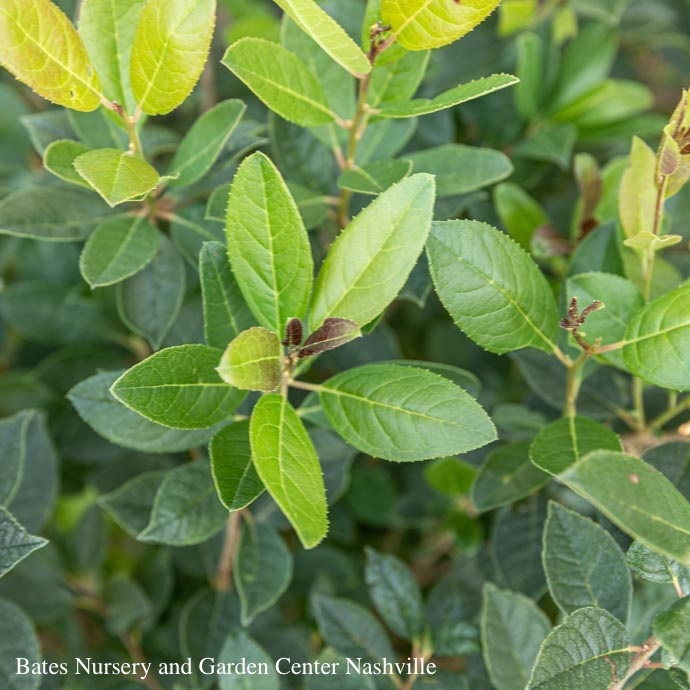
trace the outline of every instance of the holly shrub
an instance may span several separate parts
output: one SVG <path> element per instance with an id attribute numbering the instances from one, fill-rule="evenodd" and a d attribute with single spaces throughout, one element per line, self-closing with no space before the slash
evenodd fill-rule
<path id="1" fill-rule="evenodd" d="M 690 688 L 690 99 L 690 5 L 684 0 L 65 0 L 0 0 L 0 532 L 0 688 L 20 690 L 208 690 L 601 690 Z"/>

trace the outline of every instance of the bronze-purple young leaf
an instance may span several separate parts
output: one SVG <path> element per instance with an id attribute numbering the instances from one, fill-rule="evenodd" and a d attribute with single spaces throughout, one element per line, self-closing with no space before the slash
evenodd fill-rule
<path id="1" fill-rule="evenodd" d="M 304 357 L 314 355 L 334 349 L 341 346 L 354 339 L 361 337 L 361 331 L 358 325 L 351 320 L 339 318 L 327 318 L 321 326 L 308 337 L 304 345 L 299 352 L 299 357 Z"/>

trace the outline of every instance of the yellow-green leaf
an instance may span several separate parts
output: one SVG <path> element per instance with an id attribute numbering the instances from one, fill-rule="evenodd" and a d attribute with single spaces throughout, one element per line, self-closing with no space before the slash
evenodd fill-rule
<path id="1" fill-rule="evenodd" d="M 313 548 L 325 537 L 328 528 L 326 495 L 323 476 L 315 448 L 298 415 L 286 399 L 277 394 L 265 394 L 254 407 L 250 423 L 250 442 L 253 462 L 259 476 L 270 494 L 292 524 L 305 548 Z"/>
<path id="2" fill-rule="evenodd" d="M 152 115 L 168 113 L 176 108 L 188 97 L 200 76 L 207 58 L 215 24 L 216 0 L 149 0 L 142 13 L 133 44 L 131 62 L 131 83 L 136 101 L 143 112 Z"/>
<path id="3" fill-rule="evenodd" d="M 3 0 L 0 4 L 0 63 L 18 79 L 32 88 L 42 97 L 59 105 L 81 111 L 92 111 L 99 107 L 101 99 L 99 78 L 91 64 L 84 45 L 75 28 L 62 11 L 49 0 Z"/>
<path id="4" fill-rule="evenodd" d="M 371 65 L 366 55 L 338 23 L 312 0 L 274 0 L 277 5 L 336 62 L 355 76 L 363 76 L 371 71 Z"/>
<path id="5" fill-rule="evenodd" d="M 631 149 L 629 165 L 622 178 L 619 196 L 619 210 L 620 220 L 626 237 L 630 238 L 644 231 L 651 232 L 653 228 L 656 204 L 656 157 L 652 149 L 640 139 L 635 136 Z"/>
<path id="6" fill-rule="evenodd" d="M 78 156 L 74 161 L 74 166 L 77 171 L 106 202 L 112 207 L 124 202 L 146 195 L 158 185 L 160 179 L 156 170 L 141 157 L 116 149 L 97 149 Z"/>
<path id="7" fill-rule="evenodd" d="M 491 14 L 499 4 L 501 0 L 461 0 L 457 2 L 453 0 L 382 0 L 382 20 L 391 26 L 398 42 L 407 50 L 423 50 L 437 48 L 451 43 L 467 34 Z"/>
<path id="8" fill-rule="evenodd" d="M 224 353 L 217 370 L 221 378 L 231 385 L 241 390 L 273 391 L 279 386 L 281 374 L 280 363 L 282 351 L 280 342 L 276 334 L 262 327 L 255 327 L 242 332 L 230 343 Z"/>
<path id="9" fill-rule="evenodd" d="M 79 18 L 79 33 L 83 40 L 89 55 L 102 81 L 105 95 L 125 107 L 128 112 L 132 112 L 135 106 L 129 81 L 131 51 L 138 22 L 147 0 L 83 0 Z"/>

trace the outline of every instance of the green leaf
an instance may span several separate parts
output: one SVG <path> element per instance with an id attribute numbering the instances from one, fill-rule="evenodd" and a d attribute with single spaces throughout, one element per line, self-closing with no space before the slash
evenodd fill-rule
<path id="1" fill-rule="evenodd" d="M 451 43 L 470 32 L 497 8 L 501 0 L 465 0 L 455 3 L 444 0 L 382 0 L 381 7 L 383 21 L 391 26 L 398 43 L 409 50 L 422 50 L 441 47 Z"/>
<path id="2" fill-rule="evenodd" d="M 523 595 L 508 591 L 501 590 L 489 583 L 483 588 L 483 602 L 481 622 L 482 645 L 485 664 L 493 684 L 497 690 L 524 690 L 541 644 L 552 628 L 548 619 L 532 600 Z"/>
<path id="3" fill-rule="evenodd" d="M 690 311 L 687 306 L 690 299 L 690 284 L 686 284 L 654 300 L 632 318 L 625 333 L 625 345 L 623 349 L 623 358 L 626 366 L 634 374 L 653 384 L 675 390 L 690 390 L 690 361 L 685 354 L 690 346 Z"/>
<path id="4" fill-rule="evenodd" d="M 0 420 L 0 503 L 24 529 L 30 532 L 40 531 L 53 511 L 58 482 L 57 469 L 58 463 L 47 428 L 44 414 L 36 410 L 23 410 L 14 415 Z"/>
<path id="5" fill-rule="evenodd" d="M 340 655 L 331 648 L 326 646 L 318 657 L 318 661 L 323 664 L 332 664 L 333 674 L 305 675 L 304 680 L 304 690 L 376 690 L 377 686 L 374 681 L 374 676 L 368 676 L 358 673 L 348 673 L 348 663 L 346 658 Z"/>
<path id="6" fill-rule="evenodd" d="M 496 74 L 472 81 L 465 84 L 461 84 L 432 98 L 421 98 L 399 103 L 384 104 L 375 114 L 387 118 L 411 118 L 429 114 L 456 106 L 503 89 L 518 83 L 518 79 L 514 75 L 504 74 Z"/>
<path id="7" fill-rule="evenodd" d="M 99 107 L 101 99 L 99 78 L 92 66 L 83 43 L 72 23 L 58 6 L 48 0 L 32 0 L 31 4 L 18 0 L 7 0 L 0 13 L 0 63 L 18 79 L 28 85 L 42 97 L 59 105 L 81 111 L 92 111 Z"/>
<path id="8" fill-rule="evenodd" d="M 229 263 L 225 247 L 217 242 L 204 242 L 199 257 L 199 271 L 203 302 L 205 339 L 209 346 L 224 349 L 230 341 L 242 332 L 254 325 L 255 321 L 242 295 Z"/>
<path id="9" fill-rule="evenodd" d="M 683 591 L 690 591 L 690 568 L 682 565 L 676 561 L 657 553 L 639 542 L 633 542 L 627 553 L 627 562 L 632 572 L 639 577 L 649 581 L 664 584 L 676 582 Z"/>
<path id="10" fill-rule="evenodd" d="M 274 0 L 277 5 L 336 62 L 356 77 L 362 77 L 371 71 L 371 65 L 367 57 L 341 26 L 312 0 Z"/>
<path id="11" fill-rule="evenodd" d="M 513 170 L 510 159 L 500 151 L 456 144 L 447 144 L 405 156 L 412 161 L 414 173 L 422 172 L 434 175 L 436 179 L 437 197 L 467 194 L 493 184 L 509 176 Z"/>
<path id="12" fill-rule="evenodd" d="M 223 352 L 203 345 L 183 345 L 164 349 L 128 370 L 113 384 L 111 391 L 115 397 L 127 406 L 150 420 L 168 427 L 183 429 L 203 429 L 225 420 L 232 414 L 244 397 L 243 393 L 232 388 L 222 381 L 215 370 Z"/>
<path id="13" fill-rule="evenodd" d="M 217 370 L 221 378 L 229 384 L 241 390 L 274 391 L 281 383 L 281 369 L 282 347 L 277 335 L 273 332 L 261 327 L 255 327 L 241 333 L 229 344 L 222 357 Z"/>
<path id="14" fill-rule="evenodd" d="M 159 348 L 178 315 L 185 295 L 185 273 L 183 261 L 173 244 L 164 236 L 158 235 L 160 244 L 156 258 L 143 269 L 117 286 L 117 301 L 118 311 L 123 321 L 131 330 L 147 339 L 155 349 Z"/>
<path id="15" fill-rule="evenodd" d="M 293 526 L 305 548 L 313 548 L 325 537 L 328 527 L 326 497 L 322 472 L 314 446 L 297 414 L 286 399 L 276 394 L 265 394 L 253 409 L 250 425 L 250 440 L 253 462 L 258 474 L 266 488 Z"/>
<path id="16" fill-rule="evenodd" d="M 77 141 L 65 140 L 62 139 L 51 142 L 45 150 L 43 156 L 43 167 L 57 177 L 65 181 L 90 189 L 89 186 L 79 174 L 74 167 L 74 162 L 77 157 L 89 151 L 89 147 Z"/>
<path id="17" fill-rule="evenodd" d="M 534 439 L 530 448 L 530 459 L 539 468 L 553 475 L 557 475 L 566 470 L 590 452 L 598 450 L 622 451 L 622 444 L 620 438 L 612 431 L 596 421 L 582 417 L 568 417 L 553 422 L 543 429 Z"/>
<path id="18" fill-rule="evenodd" d="M 80 269 L 83 277 L 93 289 L 115 284 L 139 272 L 149 264 L 157 254 L 160 243 L 160 233 L 144 216 L 134 217 L 128 216 L 109 219 L 102 223 L 89 238 L 80 256 Z"/>
<path id="19" fill-rule="evenodd" d="M 128 535 L 136 539 L 149 523 L 153 505 L 160 486 L 167 475 L 167 471 L 151 471 L 140 474 L 121 485 L 118 489 L 102 496 L 98 499 L 98 503 Z"/>
<path id="20" fill-rule="evenodd" d="M 535 467 L 530 460 L 529 454 L 530 442 L 518 442 L 505 445 L 490 453 L 481 468 L 472 488 L 472 501 L 477 510 L 482 512 L 512 503 L 534 493 L 547 484 L 551 479 L 550 475 Z"/>
<path id="21" fill-rule="evenodd" d="M 641 310 L 645 303 L 637 288 L 629 281 L 618 276 L 604 273 L 591 272 L 579 274 L 568 279 L 566 286 L 566 298 L 569 303 L 572 298 L 576 298 L 581 309 L 597 300 L 604 304 L 604 308 L 590 314 L 579 332 L 592 344 L 599 338 L 604 346 L 622 340 L 628 325 L 635 314 Z M 623 368 L 622 354 L 617 350 L 603 355 L 605 359 Z"/>
<path id="22" fill-rule="evenodd" d="M 496 439 L 495 428 L 486 413 L 472 397 L 449 380 L 423 369 L 386 364 L 375 364 L 358 367 L 341 373 L 327 381 L 321 388 L 319 393 L 322 406 L 332 426 L 350 445 L 370 455 L 398 462 L 408 462 L 459 454 L 485 445 Z"/>
<path id="23" fill-rule="evenodd" d="M 257 473 L 252 461 L 249 437 L 249 420 L 244 420 L 228 426 L 213 437 L 209 447 L 212 471 L 220 500 L 229 511 L 241 510 L 249 505 L 264 492 L 264 487 Z"/>
<path id="24" fill-rule="evenodd" d="M 432 278 L 440 299 L 457 325 L 474 341 L 487 350 L 500 354 L 532 346 L 550 353 L 555 350 L 559 326 L 556 304 L 547 281 L 527 253 L 510 238 L 489 225 L 475 221 L 449 221 L 434 223 L 427 247 Z"/>
<path id="25" fill-rule="evenodd" d="M 0 577 L 2 577 L 33 552 L 47 544 L 46 540 L 40 537 L 30 535 L 22 525 L 4 508 L 0 505 Z"/>
<path id="26" fill-rule="evenodd" d="M 503 227 L 518 243 L 524 250 L 530 250 L 534 233 L 540 228 L 548 224 L 549 220 L 547 215 L 538 202 L 518 185 L 513 183 L 502 183 L 495 188 L 493 197 L 495 206 Z"/>
<path id="27" fill-rule="evenodd" d="M 81 5 L 79 20 L 79 33 L 85 45 L 92 62 L 103 83 L 103 91 L 109 99 L 123 106 L 128 113 L 134 113 L 135 104 L 130 85 L 130 68 L 132 47 L 137 26 L 146 0 L 111 0 L 107 2 L 100 0 L 84 0 Z"/>
<path id="28" fill-rule="evenodd" d="M 239 123 L 246 109 L 246 105 L 240 100 L 233 99 L 221 102 L 200 117 L 186 134 L 176 151 L 168 173 L 171 177 L 168 187 L 172 189 L 189 186 L 201 179 L 213 165 L 226 146 L 228 141 Z"/>
<path id="29" fill-rule="evenodd" d="M 149 524 L 138 536 L 139 540 L 162 543 L 175 546 L 182 546 L 202 543 L 221 530 L 227 519 L 227 511 L 218 500 L 208 463 L 199 461 L 194 463 L 181 466 L 167 473 L 157 492 Z"/>
<path id="30" fill-rule="evenodd" d="M 132 48 L 130 77 L 133 93 L 139 108 L 149 115 L 168 114 L 186 100 L 202 73 L 209 51 L 215 24 L 216 2 L 212 0 L 149 0 L 140 17 Z"/>
<path id="31" fill-rule="evenodd" d="M 292 579 L 293 563 L 292 554 L 274 528 L 251 519 L 245 523 L 234 560 L 235 581 L 242 608 L 242 624 L 247 627 L 258 614 L 270 608 L 285 592 Z"/>
<path id="32" fill-rule="evenodd" d="M 84 240 L 112 211 L 93 194 L 84 190 L 45 187 L 41 188 L 25 188 L 12 193 L 0 201 L 0 235 L 8 235 L 46 241 L 69 242 Z"/>
<path id="33" fill-rule="evenodd" d="M 366 548 L 367 559 L 365 576 L 370 595 L 380 615 L 395 634 L 410 641 L 415 640 L 424 629 L 424 614 L 421 591 L 410 569 L 401 561 L 393 555 L 381 554 L 370 548 Z"/>
<path id="34" fill-rule="evenodd" d="M 309 317 L 310 326 L 315 329 L 329 317 L 345 318 L 363 326 L 376 318 L 401 291 L 422 250 L 432 218 L 435 186 L 432 176 L 421 174 L 406 179 L 389 188 L 356 217 L 340 235 L 330 249 L 318 275 Z"/>
<path id="35" fill-rule="evenodd" d="M 41 674 L 30 674 L 30 668 L 25 669 L 27 674 L 20 675 L 16 674 L 18 658 L 26 659 L 30 665 L 41 662 L 41 647 L 31 620 L 26 616 L 22 610 L 9 601 L 0 598 L 0 683 L 6 687 L 15 690 L 37 690 L 42 683 Z"/>
<path id="36" fill-rule="evenodd" d="M 204 445 L 212 434 L 214 430 L 186 431 L 167 428 L 151 421 L 133 411 L 114 398 L 110 391 L 111 387 L 121 374 L 117 372 L 103 372 L 85 379 L 72 388 L 66 395 L 83 420 L 101 436 L 120 446 L 148 453 L 173 453 Z"/>
<path id="37" fill-rule="evenodd" d="M 387 636 L 378 620 L 368 611 L 361 606 L 346 600 L 319 595 L 313 599 L 314 614 L 320 631 L 327 642 L 338 652 L 347 658 L 356 659 L 360 657 L 367 661 L 377 661 L 394 658 L 394 654 Z"/>
<path id="38" fill-rule="evenodd" d="M 405 51 L 399 58 L 388 62 L 382 62 L 381 55 L 374 67 L 368 94 L 368 103 L 371 108 L 379 108 L 394 104 L 405 103 L 413 98 L 424 77 L 429 63 L 430 51 L 410 52 Z"/>
<path id="39" fill-rule="evenodd" d="M 567 469 L 560 477 L 565 484 L 590 502 L 620 528 L 634 538 L 653 549 L 686 565 L 690 565 L 690 504 L 664 475 L 640 459 L 626 454 L 607 451 L 595 451 Z"/>
<path id="40" fill-rule="evenodd" d="M 643 459 L 658 470 L 668 478 L 686 499 L 690 500 L 690 444 L 685 441 L 673 441 L 669 443 L 662 443 L 647 450 L 643 455 Z"/>
<path id="41" fill-rule="evenodd" d="M 575 688 L 608 688 L 615 679 L 624 677 L 629 664 L 628 639 L 624 625 L 607 611 L 591 607 L 587 607 L 576 611 L 550 633 L 544 642 L 537 658 L 527 690 L 571 690 Z"/>
<path id="42" fill-rule="evenodd" d="M 321 86 L 305 64 L 297 55 L 276 43 L 257 38 L 248 37 L 240 40 L 229 47 L 221 62 L 238 77 L 269 108 L 285 119 L 303 127 L 323 125 L 334 121 L 336 117 L 328 105 Z"/>
<path id="43" fill-rule="evenodd" d="M 591 606 L 607 610 L 624 623 L 627 621 L 632 595 L 632 582 L 623 552 L 610 534 L 591 520 L 561 506 L 551 501 L 544 536 L 543 564 L 552 597 L 561 610 L 568 615 L 582 607 Z"/>
<path id="44" fill-rule="evenodd" d="M 369 163 L 360 167 L 355 167 L 345 170 L 338 179 L 339 188 L 370 195 L 379 195 L 394 184 L 408 176 L 412 169 L 412 163 L 408 160 L 384 160 Z"/>
<path id="45" fill-rule="evenodd" d="M 630 238 L 644 231 L 651 232 L 654 225 L 657 192 L 656 187 L 656 172 L 657 164 L 655 152 L 641 139 L 634 137 L 628 166 L 621 181 L 619 196 L 619 208 L 620 220 L 626 237 Z"/>
<path id="46" fill-rule="evenodd" d="M 246 301 L 259 323 L 278 334 L 282 334 L 289 317 L 303 317 L 307 307 L 313 279 L 313 262 L 307 233 L 295 202 L 275 165 L 263 153 L 256 153 L 244 161 L 235 176 L 228 203 L 226 230 L 228 252 L 233 272 Z"/>
<path id="47" fill-rule="evenodd" d="M 146 195 L 158 186 L 160 179 L 158 172 L 142 158 L 129 152 L 124 152 L 118 149 L 98 149 L 82 154 L 74 159 L 74 166 L 77 171 L 106 202 L 111 207 Z"/>
<path id="48" fill-rule="evenodd" d="M 280 684 L 275 668 L 276 664 L 268 653 L 248 636 L 244 631 L 236 630 L 229 635 L 223 646 L 216 662 L 230 668 L 240 660 L 245 660 L 248 668 L 261 668 L 265 665 L 269 668 L 269 673 L 249 674 L 218 674 L 218 679 L 220 690 L 279 690 Z"/>
<path id="49" fill-rule="evenodd" d="M 690 596 L 686 596 L 673 604 L 669 609 L 656 616 L 653 625 L 654 634 L 663 647 L 664 652 L 667 656 L 668 662 L 664 665 L 679 667 L 690 674 L 690 637 L 687 632 L 690 628 Z"/>

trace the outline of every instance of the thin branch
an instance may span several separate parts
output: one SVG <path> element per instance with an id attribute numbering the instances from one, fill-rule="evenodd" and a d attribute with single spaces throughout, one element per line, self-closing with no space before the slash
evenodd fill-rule
<path id="1" fill-rule="evenodd" d="M 228 592 L 232 587 L 233 564 L 235 553 L 239 542 L 242 511 L 236 511 L 231 513 L 226 525 L 226 532 L 215 581 L 214 585 L 216 590 L 220 592 Z"/>
<path id="2" fill-rule="evenodd" d="M 609 687 L 609 690 L 623 690 L 628 680 L 634 675 L 645 667 L 652 657 L 661 646 L 661 643 L 653 636 L 641 645 L 640 650 L 631 661 L 627 673 L 621 678 L 613 681 Z"/>

